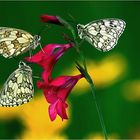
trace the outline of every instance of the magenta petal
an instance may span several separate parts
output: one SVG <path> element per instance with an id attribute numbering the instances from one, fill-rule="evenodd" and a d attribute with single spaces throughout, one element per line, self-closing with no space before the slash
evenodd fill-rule
<path id="1" fill-rule="evenodd" d="M 77 81 L 81 78 L 84 77 L 80 74 L 76 76 L 60 76 L 53 80 L 50 84 L 52 86 L 56 86 L 56 87 L 64 85 L 66 84 L 67 85 L 70 83 L 72 83 L 72 81 Z M 64 87 L 65 86 L 63 86 L 63 87 Z"/>
<path id="2" fill-rule="evenodd" d="M 31 62 L 35 62 L 33 63 L 38 62 L 42 60 L 42 56 L 40 55 L 34 55 L 34 56 L 24 58 L 26 61 Z"/>
<path id="3" fill-rule="evenodd" d="M 50 105 L 49 108 L 49 114 L 51 121 L 54 121 L 56 117 L 57 113 L 56 108 L 57 102 L 55 103 Z"/>
<path id="4" fill-rule="evenodd" d="M 51 89 L 46 90 L 48 89 L 44 90 L 44 95 L 48 103 L 52 103 L 51 104 L 57 101 L 58 100 L 57 95 L 54 91 L 53 93 L 53 89 L 51 92 Z"/>
<path id="5" fill-rule="evenodd" d="M 58 77 L 55 79 L 48 80 L 48 82 L 47 84 L 44 80 L 44 83 L 40 82 L 38 82 L 38 86 L 41 88 L 43 88 L 44 95 L 47 101 L 47 102 L 51 104 L 49 107 L 49 112 L 50 118 L 52 121 L 55 120 L 57 113 L 62 119 L 68 119 L 67 112 L 66 114 L 66 109 L 68 106 L 65 102 L 68 96 L 72 89 L 80 78 L 84 77 L 80 74 L 81 75 L 73 76 L 62 76 Z M 44 71 L 44 75 L 43 73 L 42 77 L 48 77 L 48 73 Z"/>
<path id="6" fill-rule="evenodd" d="M 53 16 L 45 14 L 46 15 L 43 15 L 40 17 L 42 22 L 45 22 L 59 25 L 63 25 L 64 24 L 60 23 L 59 18 L 58 20 L 57 16 Z"/>
<path id="7" fill-rule="evenodd" d="M 46 84 L 45 83 L 41 81 L 37 81 L 37 83 L 36 84 L 39 89 L 43 89 L 46 88 Z"/>
<path id="8" fill-rule="evenodd" d="M 41 50 L 32 56 L 31 55 L 31 59 L 30 57 L 26 57 L 25 60 L 27 60 L 27 61 L 36 63 L 42 61 L 43 58 L 47 56 L 49 55 L 47 54 L 51 54 L 52 50 L 54 49 L 56 45 L 54 44 L 49 44 L 47 45 L 42 48 L 43 50 L 44 51 Z"/>
<path id="9" fill-rule="evenodd" d="M 57 114 L 63 119 L 61 120 L 66 119 L 68 119 L 66 112 L 66 110 L 67 104 L 66 104 L 60 100 L 58 100 L 57 105 Z"/>
<path id="10" fill-rule="evenodd" d="M 50 83 L 51 86 L 55 86 L 56 87 L 64 85 L 71 77 L 69 76 L 60 76 L 56 78 Z"/>
<path id="11" fill-rule="evenodd" d="M 46 45 L 44 48 L 43 46 L 43 51 L 41 50 L 30 58 L 31 57 L 26 57 L 25 60 L 29 62 L 35 63 L 39 65 L 48 71 L 50 70 L 48 69 L 52 69 L 54 65 L 57 61 L 64 53 L 68 48 L 72 47 L 72 45 L 70 44 L 50 44 Z M 54 49 L 59 48 L 56 50 Z"/>
<path id="12" fill-rule="evenodd" d="M 51 66 L 49 70 L 49 68 L 48 66 L 48 70 L 45 70 L 43 71 L 41 76 L 45 83 L 48 84 L 49 82 L 50 79 L 51 81 L 50 77 L 52 70 Z"/>

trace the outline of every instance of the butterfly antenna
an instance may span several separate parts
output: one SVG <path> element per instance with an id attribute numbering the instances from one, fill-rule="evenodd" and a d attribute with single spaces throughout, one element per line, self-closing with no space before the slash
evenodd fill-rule
<path id="1" fill-rule="evenodd" d="M 46 29 L 51 28 L 51 26 L 47 24 L 45 24 L 38 33 L 39 37 Z M 42 44 L 41 46 L 41 42 L 39 45 L 41 50 L 42 50 L 43 53 L 47 53 L 43 50 Z"/>

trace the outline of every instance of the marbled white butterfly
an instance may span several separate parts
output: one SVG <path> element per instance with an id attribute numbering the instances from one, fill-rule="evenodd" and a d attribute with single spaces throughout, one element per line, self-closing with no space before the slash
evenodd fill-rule
<path id="1" fill-rule="evenodd" d="M 9 77 L 5 83 L 3 87 L 0 92 L 0 106 L 2 106 L 11 107 L 20 105 L 26 103 L 32 99 L 34 91 L 32 77 L 32 71 L 30 67 L 25 64 L 25 63 L 21 61 L 19 64 L 19 68 L 14 71 Z"/>
<path id="2" fill-rule="evenodd" d="M 31 49 L 35 49 L 40 43 L 39 42 L 41 38 L 39 35 L 32 36 L 31 34 L 23 30 L 18 29 L 14 28 L 4 27 L 0 27 L 0 54 L 1 54 L 6 58 L 11 58 L 18 55 L 23 53 Z"/>
<path id="3" fill-rule="evenodd" d="M 123 20 L 119 19 L 101 19 L 103 20 L 99 20 L 91 22 L 86 25 L 84 25 L 78 24 L 77 26 L 78 34 L 81 39 L 85 39 L 87 41 L 92 45 L 93 45 L 99 50 L 105 52 L 111 50 L 116 45 L 118 40 L 120 36 L 123 32 L 126 24 Z"/>

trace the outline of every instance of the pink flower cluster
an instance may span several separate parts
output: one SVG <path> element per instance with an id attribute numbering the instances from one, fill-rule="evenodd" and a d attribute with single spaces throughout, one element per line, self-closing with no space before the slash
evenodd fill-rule
<path id="1" fill-rule="evenodd" d="M 68 119 L 67 112 L 66 114 L 66 109 L 68 106 L 66 102 L 66 100 L 73 87 L 75 86 L 79 79 L 83 77 L 83 75 L 81 74 L 74 76 L 60 76 L 54 79 L 51 76 L 54 66 L 59 59 L 69 48 L 73 47 L 73 45 L 71 44 L 49 44 L 44 47 L 43 48 L 43 52 L 42 50 L 37 53 L 30 58 L 30 57 L 25 58 L 26 61 L 38 64 L 40 66 L 43 68 L 43 71 L 41 75 L 42 81 L 37 81 L 37 86 L 38 88 L 43 90 L 44 95 L 48 103 L 50 104 L 49 109 L 49 114 L 51 121 L 55 120 L 57 113 L 62 119 Z M 55 24 L 62 25 L 56 16 L 43 15 L 41 18 L 43 22 L 47 22 Z"/>

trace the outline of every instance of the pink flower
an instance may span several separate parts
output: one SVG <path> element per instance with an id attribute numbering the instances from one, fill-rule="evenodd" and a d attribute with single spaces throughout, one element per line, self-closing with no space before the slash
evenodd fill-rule
<path id="1" fill-rule="evenodd" d="M 29 62 L 35 63 L 39 65 L 44 69 L 46 70 L 44 72 L 43 70 L 42 77 L 46 79 L 42 79 L 45 80 L 48 84 L 48 81 L 52 71 L 55 64 L 58 60 L 64 53 L 67 49 L 71 48 L 73 46 L 70 44 L 50 44 L 46 45 L 43 49 L 44 50 L 41 50 L 30 58 L 31 57 L 26 57 L 25 60 Z"/>
<path id="2" fill-rule="evenodd" d="M 45 97 L 48 103 L 50 103 L 49 109 L 49 113 L 51 121 L 55 120 L 57 113 L 62 119 L 68 119 L 66 112 L 66 108 L 69 106 L 66 104 L 66 100 L 72 89 L 75 86 L 79 79 L 83 77 L 80 73 L 80 75 L 72 76 L 62 76 L 55 78 L 57 79 L 51 80 L 47 85 L 45 81 L 44 82 L 38 81 L 37 84 L 38 88 L 43 89 Z M 44 77 L 41 78 L 45 79 Z"/>
<path id="3" fill-rule="evenodd" d="M 53 24 L 62 25 L 62 26 L 64 25 L 60 22 L 59 17 L 55 16 L 52 16 L 50 15 L 45 14 L 40 17 L 42 22 L 52 23 Z"/>
<path id="4" fill-rule="evenodd" d="M 49 108 L 49 112 L 50 118 L 52 121 L 56 119 L 57 113 L 62 119 L 68 119 L 66 112 L 66 108 L 69 106 L 66 104 L 66 100 L 73 87 L 75 86 L 79 79 L 83 77 L 81 74 L 76 76 L 61 76 L 54 79 L 51 78 L 51 74 L 55 64 L 58 60 L 64 53 L 67 49 L 72 47 L 72 45 L 70 44 L 49 44 L 43 48 L 43 52 L 42 50 L 37 53 L 30 58 L 30 57 L 25 58 L 27 61 L 35 63 L 41 66 L 44 70 L 42 73 L 41 78 L 42 76 L 43 81 L 38 81 L 37 83 L 37 87 L 43 90 L 43 92 L 47 101 L 50 105 Z"/>

